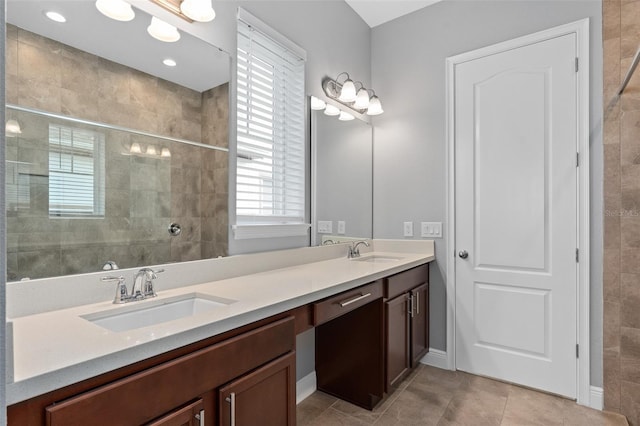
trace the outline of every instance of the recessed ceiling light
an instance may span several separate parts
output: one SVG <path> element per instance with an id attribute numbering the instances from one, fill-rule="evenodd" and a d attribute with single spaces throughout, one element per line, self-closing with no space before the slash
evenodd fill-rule
<path id="1" fill-rule="evenodd" d="M 170 67 L 175 67 L 177 64 L 175 60 L 168 58 L 167 58 L 163 60 L 163 64 Z"/>
<path id="2" fill-rule="evenodd" d="M 66 22 L 66 18 L 61 14 L 57 12 L 53 11 L 48 11 L 46 12 L 45 13 L 46 17 L 53 21 L 60 23 L 62 23 Z"/>
<path id="3" fill-rule="evenodd" d="M 152 17 L 151 22 L 147 29 L 147 30 L 150 35 L 158 40 L 165 42 L 174 42 L 180 40 L 180 33 L 176 27 L 165 22 L 156 17 Z"/>
<path id="4" fill-rule="evenodd" d="M 104 15 L 112 19 L 125 22 L 130 21 L 135 18 L 135 13 L 130 4 L 129 4 L 122 0 L 96 0 L 95 4 L 97 9 Z"/>

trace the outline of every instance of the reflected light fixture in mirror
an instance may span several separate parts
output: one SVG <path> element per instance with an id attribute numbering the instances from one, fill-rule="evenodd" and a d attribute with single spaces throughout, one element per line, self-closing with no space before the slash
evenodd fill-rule
<path id="1" fill-rule="evenodd" d="M 338 119 L 341 121 L 350 121 L 355 119 L 355 117 L 351 114 L 344 111 L 341 111 Z"/>
<path id="2" fill-rule="evenodd" d="M 314 96 L 311 96 L 311 109 L 314 110 L 324 110 L 327 106 L 326 102 Z"/>
<path id="3" fill-rule="evenodd" d="M 112 19 L 124 22 L 134 20 L 135 14 L 131 5 L 122 0 L 97 0 L 95 4 L 97 9 L 104 15 Z"/>
<path id="4" fill-rule="evenodd" d="M 154 16 L 151 19 L 151 23 L 148 27 L 147 30 L 150 35 L 160 41 L 167 42 L 177 42 L 180 38 L 180 34 L 178 30 L 175 26 L 169 24 Z"/>
<path id="5" fill-rule="evenodd" d="M 195 21 L 200 22 L 209 22 L 213 20 L 216 15 L 214 10 L 212 7 L 211 0 L 182 0 L 180 7 L 181 12 L 188 17 Z"/>
<path id="6" fill-rule="evenodd" d="M 14 137 L 22 133 L 21 128 L 21 127 L 18 121 L 14 119 L 10 119 L 6 121 L 5 132 L 7 137 Z"/>
<path id="7" fill-rule="evenodd" d="M 332 105 L 327 104 L 326 107 L 325 111 L 324 109 L 324 114 L 330 116 L 336 116 L 340 115 L 340 109 Z"/>

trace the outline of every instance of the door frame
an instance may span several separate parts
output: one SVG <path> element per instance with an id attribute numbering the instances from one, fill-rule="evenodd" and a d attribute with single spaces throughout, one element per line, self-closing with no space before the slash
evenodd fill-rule
<path id="1" fill-rule="evenodd" d="M 577 403 L 591 407 L 590 367 L 590 353 L 589 300 L 590 278 L 589 274 L 590 256 L 589 208 L 590 204 L 589 165 L 590 158 L 589 151 L 589 17 L 581 20 L 450 57 L 446 58 L 446 130 L 447 152 L 447 221 L 448 225 L 446 286 L 447 296 L 446 347 L 447 367 L 452 370 L 456 369 L 455 361 L 456 357 L 456 287 L 455 264 L 456 259 L 455 246 L 456 237 L 455 170 L 455 65 L 554 38 L 570 34 L 576 34 L 576 49 L 579 66 L 577 76 L 577 151 L 579 155 L 577 174 L 577 217 L 578 229 L 576 246 L 579 250 L 579 261 L 576 265 L 578 278 L 576 295 L 577 317 L 577 342 L 580 346 L 576 375 Z"/>

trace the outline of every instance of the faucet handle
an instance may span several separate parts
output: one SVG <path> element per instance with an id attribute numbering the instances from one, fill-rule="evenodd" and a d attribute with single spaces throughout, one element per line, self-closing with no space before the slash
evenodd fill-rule
<path id="1" fill-rule="evenodd" d="M 113 304 L 122 304 L 126 302 L 128 298 L 128 291 L 125 282 L 124 276 L 118 276 L 120 277 L 112 276 L 101 277 L 101 281 L 106 282 L 117 282 Z"/>
<path id="2" fill-rule="evenodd" d="M 154 270 L 150 268 L 145 268 L 144 272 L 146 273 L 145 278 L 143 285 L 143 293 L 144 297 L 156 297 L 157 295 L 154 289 L 153 280 L 157 278 L 157 274 L 164 272 L 166 270 L 162 269 Z"/>

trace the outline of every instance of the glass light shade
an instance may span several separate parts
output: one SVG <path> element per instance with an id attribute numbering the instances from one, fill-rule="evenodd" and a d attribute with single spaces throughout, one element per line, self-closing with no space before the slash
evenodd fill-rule
<path id="1" fill-rule="evenodd" d="M 195 21 L 200 22 L 208 22 L 213 20 L 216 15 L 214 10 L 212 6 L 211 0 L 183 0 L 180 6 L 180 9 L 183 14 Z"/>
<path id="2" fill-rule="evenodd" d="M 150 144 L 147 148 L 146 153 L 148 155 L 157 155 L 157 151 L 155 146 L 151 145 Z"/>
<path id="3" fill-rule="evenodd" d="M 349 79 L 347 79 L 342 86 L 342 88 L 338 99 L 342 102 L 352 102 L 356 100 L 356 90 L 355 85 L 353 81 Z"/>
<path id="4" fill-rule="evenodd" d="M 369 95 L 366 89 L 362 88 L 357 92 L 357 96 L 355 100 L 354 107 L 358 109 L 367 109 L 369 106 Z"/>
<path id="5" fill-rule="evenodd" d="M 151 22 L 147 29 L 147 30 L 150 35 L 158 40 L 165 42 L 177 42 L 180 38 L 180 34 L 175 26 L 173 26 L 155 17 L 152 17 Z"/>
<path id="6" fill-rule="evenodd" d="M 122 0 L 97 0 L 95 4 L 97 9 L 104 15 L 112 19 L 120 21 L 130 21 L 134 19 L 135 13 L 131 5 Z"/>
<path id="7" fill-rule="evenodd" d="M 134 154 L 138 154 L 142 153 L 142 150 L 140 144 L 136 142 L 135 142 L 131 145 L 130 149 L 130 153 Z"/>
<path id="8" fill-rule="evenodd" d="M 314 110 L 324 110 L 326 106 L 326 102 L 320 99 L 313 96 L 311 96 L 311 109 Z"/>
<path id="9" fill-rule="evenodd" d="M 326 107 L 325 111 L 324 109 L 324 114 L 330 116 L 338 116 L 340 113 L 341 112 L 339 108 L 335 106 L 327 104 Z"/>
<path id="10" fill-rule="evenodd" d="M 379 99 L 376 95 L 373 95 L 370 99 L 369 108 L 368 106 L 367 115 L 371 116 L 378 115 L 382 114 L 384 112 L 382 108 L 381 103 Z"/>
<path id="11" fill-rule="evenodd" d="M 49 11 L 45 13 L 46 17 L 53 21 L 60 23 L 64 23 L 66 22 L 66 18 L 61 14 L 57 12 L 53 11 Z"/>
<path id="12" fill-rule="evenodd" d="M 9 119 L 6 123 L 5 129 L 6 135 L 6 136 L 11 137 L 13 137 L 17 135 L 22 133 L 20 125 L 18 121 L 14 119 Z"/>
<path id="13" fill-rule="evenodd" d="M 162 157 L 166 158 L 171 157 L 171 153 L 169 149 L 167 148 L 162 148 L 161 153 L 161 157 Z"/>
<path id="14" fill-rule="evenodd" d="M 350 121 L 355 119 L 355 118 L 352 114 L 342 111 L 341 110 L 339 117 L 337 118 L 341 121 Z"/>

